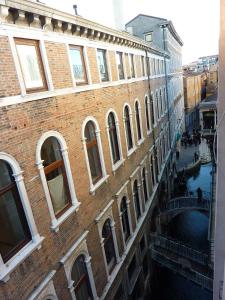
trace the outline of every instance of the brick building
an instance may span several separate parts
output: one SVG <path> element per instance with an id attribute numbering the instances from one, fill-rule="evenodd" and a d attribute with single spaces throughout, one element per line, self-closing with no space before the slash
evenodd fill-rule
<path id="1" fill-rule="evenodd" d="M 198 107 L 201 100 L 202 82 L 201 78 L 201 74 L 188 72 L 184 72 L 183 80 L 184 94 L 185 119 L 186 130 L 187 129 L 192 129 L 192 127 L 196 127 L 196 129 L 199 125 L 199 111 Z"/>
<path id="2" fill-rule="evenodd" d="M 162 193 L 169 196 L 172 183 L 171 167 L 173 158 L 172 149 L 176 140 L 176 135 L 183 123 L 182 96 L 178 99 L 177 94 L 182 95 L 182 89 L 169 92 L 174 97 L 168 98 L 167 76 L 165 61 L 170 62 L 170 53 L 162 49 L 157 49 L 146 42 L 125 32 L 116 31 L 85 19 L 58 11 L 42 4 L 25 0 L 12 1 L 2 0 L 0 7 L 0 178 L 0 299 L 139 299 L 150 292 L 151 259 L 148 249 L 151 231 L 154 227 L 153 211 L 158 207 Z M 170 116 L 176 116 L 175 125 L 170 126 Z"/>

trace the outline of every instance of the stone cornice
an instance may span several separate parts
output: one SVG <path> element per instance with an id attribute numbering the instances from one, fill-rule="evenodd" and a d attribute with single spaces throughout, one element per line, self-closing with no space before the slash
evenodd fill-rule
<path id="1" fill-rule="evenodd" d="M 148 43 L 138 38 L 133 36 L 126 32 L 122 32 L 83 18 L 77 15 L 72 15 L 44 5 L 40 3 L 26 0 L 0 0 L 0 24 L 15 24 L 19 26 L 26 26 L 35 28 L 39 28 L 45 31 L 51 31 L 74 35 L 90 39 L 102 41 L 139 49 L 163 56 L 169 57 L 168 53 L 152 47 L 150 47 Z"/>

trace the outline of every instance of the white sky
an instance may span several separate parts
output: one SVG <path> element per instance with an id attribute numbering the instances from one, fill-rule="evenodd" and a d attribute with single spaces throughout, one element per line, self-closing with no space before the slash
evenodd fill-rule
<path id="1" fill-rule="evenodd" d="M 127 22 L 140 13 L 165 18 L 171 20 L 184 43 L 183 50 L 183 63 L 189 63 L 201 56 L 216 54 L 218 53 L 219 23 L 219 0 L 124 0 L 124 21 Z M 114 27 L 114 22 L 112 10 L 112 0 L 42 0 L 48 5 L 74 14 L 72 7 L 73 3 L 78 5 L 78 14 L 88 19 L 93 20 L 110 27 Z"/>

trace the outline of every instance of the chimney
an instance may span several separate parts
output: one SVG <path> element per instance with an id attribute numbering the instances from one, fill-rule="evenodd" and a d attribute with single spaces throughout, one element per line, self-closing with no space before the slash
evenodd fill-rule
<path id="1" fill-rule="evenodd" d="M 74 8 L 75 15 L 78 15 L 77 10 L 77 5 L 75 5 L 77 4 L 73 5 L 73 10 Z"/>
<path id="2" fill-rule="evenodd" d="M 124 13 L 124 5 L 123 0 L 112 0 L 113 2 L 113 8 L 114 18 L 115 28 L 118 30 L 124 31 L 125 30 Z"/>

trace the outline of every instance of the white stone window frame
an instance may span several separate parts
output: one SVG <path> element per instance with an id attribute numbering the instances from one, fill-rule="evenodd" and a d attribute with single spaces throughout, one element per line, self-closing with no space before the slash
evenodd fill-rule
<path id="1" fill-rule="evenodd" d="M 112 199 L 103 210 L 95 219 L 96 224 L 97 224 L 102 252 L 104 261 L 107 278 L 108 282 L 111 281 L 109 280 L 115 276 L 113 274 L 116 268 L 115 266 L 110 275 L 106 257 L 104 246 L 104 238 L 102 237 L 102 233 L 103 227 L 106 221 L 110 219 L 110 226 L 112 234 L 114 247 L 115 251 L 116 261 L 117 265 L 119 263 L 121 259 L 119 255 L 118 245 L 117 240 L 115 228 L 115 223 L 113 215 L 112 206 L 114 200 Z"/>
<path id="2" fill-rule="evenodd" d="M 143 143 L 145 139 L 143 133 L 142 119 L 142 115 L 141 110 L 142 110 L 140 102 L 138 98 L 136 98 L 134 102 L 135 119 L 136 126 L 137 136 L 137 145 L 139 146 Z M 137 124 L 136 111 L 136 103 L 138 103 L 138 111 L 140 123 L 141 137 L 141 139 L 138 139 L 138 128 Z"/>
<path id="3" fill-rule="evenodd" d="M 90 186 L 89 190 L 90 194 L 95 195 L 96 190 L 105 182 L 107 182 L 109 176 L 106 171 L 105 163 L 102 145 L 100 133 L 100 128 L 98 123 L 96 119 L 92 116 L 87 116 L 83 122 L 82 127 L 82 140 L 85 158 L 88 174 L 89 182 Z M 89 162 L 87 149 L 86 144 L 85 129 L 86 125 L 89 121 L 93 122 L 95 126 L 95 131 L 97 143 L 99 154 L 102 171 L 102 178 L 100 179 L 94 184 L 92 180 L 91 171 Z"/>
<path id="4" fill-rule="evenodd" d="M 36 149 L 36 165 L 39 171 L 40 176 L 49 211 L 51 220 L 51 229 L 56 232 L 59 230 L 59 226 L 72 214 L 78 210 L 80 203 L 77 198 L 74 185 L 68 154 L 68 149 L 64 138 L 59 132 L 51 130 L 42 134 L 38 141 Z M 57 219 L 55 215 L 48 185 L 46 177 L 44 170 L 43 161 L 41 157 L 41 149 L 45 141 L 51 137 L 56 138 L 60 146 L 60 150 L 64 164 L 71 200 L 71 206 Z"/>
<path id="5" fill-rule="evenodd" d="M 20 38 L 20 37 L 9 34 L 8 38 L 14 62 L 19 83 L 22 98 L 29 94 L 26 89 L 24 78 L 22 72 L 21 65 L 20 67 L 19 57 L 17 52 L 16 45 L 14 38 Z M 44 38 L 35 39 L 32 40 L 38 40 L 41 57 L 41 60 L 43 65 L 44 73 L 47 84 L 48 91 L 54 91 L 54 88 L 50 69 L 48 61 L 48 59 L 45 46 Z M 33 94 L 37 94 L 46 93 L 46 91 L 37 91 L 32 93 Z M 29 39 L 25 38 L 25 39 L 30 40 L 30 37 Z"/>
<path id="6" fill-rule="evenodd" d="M 112 167 L 112 171 L 115 173 L 116 170 L 123 164 L 125 160 L 123 157 L 121 141 L 120 131 L 119 124 L 119 120 L 117 114 L 115 110 L 111 108 L 112 109 L 109 109 L 106 115 L 106 127 L 108 139 L 110 152 L 110 155 Z M 114 164 L 113 159 L 112 150 L 111 146 L 109 130 L 108 119 L 110 113 L 113 113 L 115 120 L 116 132 L 117 134 L 118 146 L 120 158 L 121 159 Z"/>
<path id="7" fill-rule="evenodd" d="M 79 88 L 81 86 L 76 84 L 76 80 L 73 73 L 72 63 L 71 59 L 70 50 L 70 46 L 76 46 L 81 47 L 83 51 L 82 52 L 85 68 L 87 79 L 87 83 L 81 85 L 83 86 L 92 84 L 91 74 L 90 69 L 88 57 L 87 52 L 87 47 L 85 45 L 77 44 L 78 43 L 74 44 L 66 42 L 68 43 L 64 44 L 66 45 L 68 58 L 69 59 L 69 63 L 71 72 L 71 76 L 73 84 L 73 87 L 77 87 Z"/>
<path id="8" fill-rule="evenodd" d="M 133 229 L 131 217 L 130 207 L 130 203 L 127 186 L 129 184 L 129 180 L 127 180 L 117 193 L 116 192 L 115 197 L 117 201 L 118 210 L 119 214 L 121 231 L 122 235 L 123 244 L 124 252 L 130 240 L 133 235 Z M 127 208 L 128 220 L 130 232 L 130 237 L 125 241 L 124 233 L 123 231 L 122 216 L 120 208 L 121 208 L 121 204 L 122 200 L 125 196 L 126 200 L 126 204 Z"/>
<path id="9" fill-rule="evenodd" d="M 148 158 L 148 156 L 146 156 L 142 161 L 140 164 L 141 170 L 140 169 L 141 175 L 141 182 L 142 190 L 143 200 L 145 199 L 144 190 L 144 186 L 143 182 L 144 182 L 142 174 L 143 174 L 143 169 L 145 169 L 145 176 L 147 192 L 147 196 L 148 198 L 146 202 L 144 200 L 143 202 L 144 206 L 143 207 L 147 208 L 147 204 L 150 199 L 149 181 L 148 175 L 149 173 L 147 164 Z"/>
<path id="10" fill-rule="evenodd" d="M 13 172 L 12 176 L 14 177 L 22 206 L 27 221 L 31 236 L 31 241 L 28 243 L 20 250 L 9 260 L 5 264 L 0 253 L 0 281 L 6 282 L 10 279 L 10 275 L 13 270 L 21 263 L 35 250 L 40 249 L 44 238 L 39 235 L 35 222 L 31 207 L 26 190 L 24 182 L 23 172 L 15 158 L 8 154 L 4 152 L 0 152 L 0 159 L 9 164 Z"/>
<path id="11" fill-rule="evenodd" d="M 136 226 L 138 224 L 141 219 L 142 216 L 144 211 L 144 207 L 142 193 L 141 186 L 142 188 L 141 182 L 141 178 L 140 171 L 141 169 L 139 165 L 135 170 L 130 176 L 130 181 L 132 193 L 133 204 L 135 217 L 136 222 Z M 134 182 L 137 180 L 138 193 L 139 199 L 140 208 L 141 214 L 139 219 L 137 219 L 137 215 L 135 202 L 134 195 Z"/>
<path id="12" fill-rule="evenodd" d="M 150 106 L 151 105 L 150 102 L 149 96 L 146 94 L 145 93 L 144 100 L 145 109 L 146 127 L 147 135 L 151 135 L 150 134 L 152 131 L 151 117 Z M 149 131 L 147 127 L 147 122 L 146 107 L 146 97 L 147 99 L 147 111 L 149 122 Z"/>
<path id="13" fill-rule="evenodd" d="M 125 139 L 127 151 L 127 157 L 128 159 L 131 155 L 131 154 L 135 152 L 136 148 L 134 136 L 133 122 L 132 119 L 133 119 L 131 107 L 127 102 L 125 104 L 124 102 L 123 109 L 123 121 L 124 125 Z M 133 146 L 131 149 L 128 149 L 127 135 L 126 131 L 125 114 L 125 107 L 128 106 L 129 112 L 129 117 L 131 132 L 131 134 Z"/>
<path id="14" fill-rule="evenodd" d="M 43 300 L 45 299 L 58 300 L 53 281 L 53 278 L 56 272 L 56 270 L 52 270 L 52 271 L 48 273 L 48 274 L 38 286 L 32 293 L 28 298 L 27 300 Z"/>
<path id="15" fill-rule="evenodd" d="M 63 265 L 67 279 L 68 283 L 68 288 L 71 294 L 72 300 L 76 300 L 76 297 L 74 291 L 74 281 L 72 280 L 71 273 L 73 266 L 77 258 L 82 254 L 85 258 L 85 263 L 87 271 L 91 289 L 94 300 L 98 300 L 99 298 L 97 294 L 91 263 L 91 256 L 89 255 L 86 238 L 89 232 L 90 231 L 85 231 L 75 242 L 67 252 L 60 260 L 60 263 Z"/>

